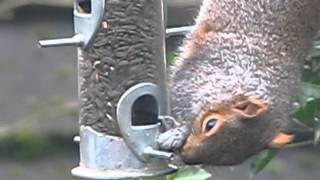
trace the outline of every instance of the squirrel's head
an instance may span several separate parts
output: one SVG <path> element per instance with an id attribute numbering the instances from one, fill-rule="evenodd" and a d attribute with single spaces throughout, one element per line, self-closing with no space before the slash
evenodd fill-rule
<path id="1" fill-rule="evenodd" d="M 181 148 L 181 154 L 185 162 L 192 164 L 200 163 L 204 164 L 223 165 L 237 164 L 266 148 L 279 148 L 292 140 L 293 136 L 285 134 L 287 124 L 290 117 L 292 105 L 298 95 L 303 61 L 306 57 L 306 50 L 312 45 L 312 41 L 319 28 L 319 0 L 312 0 L 308 1 L 298 0 L 272 3 L 263 0 L 261 11 L 256 8 L 255 2 L 247 1 L 217 1 L 204 0 L 192 31 L 185 40 L 181 53 L 176 60 L 172 70 L 170 86 L 172 106 L 172 115 L 192 129 L 184 144 Z M 271 13 L 265 9 L 271 10 Z"/>
<path id="2" fill-rule="evenodd" d="M 172 77 L 170 86 L 172 107 L 172 115 L 178 120 L 186 124 L 191 130 L 184 144 L 180 150 L 182 158 L 186 163 L 191 164 L 232 165 L 241 163 L 241 162 L 267 148 L 279 148 L 293 140 L 293 136 L 284 133 L 289 118 L 292 101 L 296 91 L 298 78 L 289 76 L 282 78 L 282 74 L 271 74 L 274 72 L 281 72 L 285 74 L 285 71 L 272 71 L 260 64 L 256 63 L 254 58 L 260 58 L 237 54 L 232 52 L 226 53 L 220 53 L 217 51 L 206 48 L 191 59 L 184 59 L 183 63 L 178 66 Z"/>
<path id="3" fill-rule="evenodd" d="M 192 130 L 181 150 L 181 155 L 185 162 L 189 164 L 196 164 L 200 163 L 204 164 L 221 165 L 229 165 L 238 164 L 255 154 L 266 148 L 280 148 L 284 145 L 292 140 L 293 136 L 282 133 L 276 128 L 269 124 L 266 119 L 268 108 L 266 104 L 255 98 L 248 98 L 238 100 L 229 104 L 213 107 L 199 116 L 194 122 L 192 126 Z"/>

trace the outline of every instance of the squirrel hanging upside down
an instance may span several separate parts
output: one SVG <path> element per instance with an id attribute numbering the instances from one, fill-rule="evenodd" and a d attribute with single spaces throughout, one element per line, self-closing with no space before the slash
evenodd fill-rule
<path id="1" fill-rule="evenodd" d="M 251 156 L 267 148 L 280 148 L 293 140 L 293 135 L 286 131 L 293 103 L 297 99 L 302 68 L 308 52 L 312 45 L 320 25 L 320 0 L 204 0 L 196 21 L 195 27 L 189 36 L 185 41 L 182 52 L 177 59 L 173 67 L 170 83 L 172 114 L 178 125 L 163 133 L 158 139 L 160 148 L 172 151 L 178 151 L 185 163 L 190 164 L 225 165 L 239 164 Z"/>

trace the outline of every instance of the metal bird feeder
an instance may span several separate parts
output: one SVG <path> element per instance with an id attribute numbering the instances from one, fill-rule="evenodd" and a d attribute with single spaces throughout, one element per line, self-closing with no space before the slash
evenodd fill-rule
<path id="1" fill-rule="evenodd" d="M 50 47 L 72 45 L 78 47 L 78 60 L 80 115 L 80 136 L 74 139 L 80 143 L 80 165 L 72 170 L 73 176 L 92 179 L 123 179 L 156 176 L 173 172 L 176 168 L 168 163 L 173 154 L 158 150 L 156 139 L 160 133 L 161 117 L 168 115 L 168 108 L 166 80 L 165 47 L 165 37 L 164 4 L 162 0 L 75 0 L 74 7 L 74 20 L 75 36 L 68 38 L 39 41 L 39 47 Z M 177 29 L 173 29 L 173 34 L 177 34 Z"/>

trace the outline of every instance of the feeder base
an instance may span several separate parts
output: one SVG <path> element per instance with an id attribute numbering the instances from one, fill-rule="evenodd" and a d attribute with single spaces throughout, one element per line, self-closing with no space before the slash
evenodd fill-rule
<path id="1" fill-rule="evenodd" d="M 177 168 L 173 165 L 168 165 L 168 162 L 162 159 L 151 158 L 146 162 L 141 161 L 128 147 L 125 142 L 122 138 L 113 136 L 107 135 L 97 132 L 90 127 L 86 126 L 81 126 L 80 131 L 80 165 L 71 171 L 72 175 L 83 178 L 92 179 L 101 179 L 110 180 L 127 179 L 145 177 L 150 177 L 164 175 L 168 174 L 177 170 Z"/>
<path id="2" fill-rule="evenodd" d="M 175 171 L 176 171 L 176 167 L 173 167 L 159 171 L 160 170 L 151 171 L 146 170 L 140 171 L 142 172 L 131 170 L 133 171 L 127 170 L 129 171 L 121 170 L 108 170 L 102 171 L 94 170 L 82 167 L 77 167 L 71 170 L 72 175 L 77 177 L 84 178 L 102 180 L 116 180 L 137 178 L 146 177 L 151 177 L 169 174 Z"/>

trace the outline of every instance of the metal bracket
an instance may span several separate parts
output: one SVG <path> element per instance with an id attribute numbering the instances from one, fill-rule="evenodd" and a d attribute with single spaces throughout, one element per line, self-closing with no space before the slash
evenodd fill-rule
<path id="1" fill-rule="evenodd" d="M 69 38 L 65 38 L 49 40 L 41 40 L 39 41 L 39 45 L 41 48 L 61 46 L 69 46 L 71 45 L 85 48 L 89 46 L 93 38 L 99 29 L 104 15 L 105 9 L 105 0 L 87 0 L 91 7 L 90 13 L 80 12 L 79 8 L 79 0 L 75 0 L 74 7 L 74 22 L 75 34 L 73 37 Z"/>
<path id="2" fill-rule="evenodd" d="M 140 98 L 148 96 L 154 98 L 158 105 L 156 110 L 161 117 L 165 111 L 161 108 L 165 107 L 164 105 L 164 99 L 165 99 L 162 95 L 160 88 L 156 85 L 152 83 L 141 83 L 132 87 L 123 94 L 118 103 L 117 110 L 117 119 L 120 130 L 123 138 L 126 142 L 128 146 L 140 160 L 145 162 L 149 160 L 150 157 L 153 157 L 163 159 L 169 159 L 173 157 L 172 153 L 157 150 L 157 144 L 156 139 L 160 133 L 160 123 L 137 126 L 133 125 L 132 118 L 132 109 L 136 101 Z M 144 103 L 145 108 L 149 105 Z"/>

